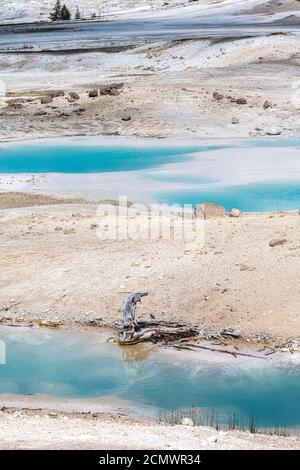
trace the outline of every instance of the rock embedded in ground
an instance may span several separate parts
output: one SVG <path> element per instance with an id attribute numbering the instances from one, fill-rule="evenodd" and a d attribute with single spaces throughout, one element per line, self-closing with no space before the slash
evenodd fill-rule
<path id="1" fill-rule="evenodd" d="M 42 110 L 37 111 L 34 115 L 35 116 L 43 116 L 47 115 L 47 112 Z"/>
<path id="2" fill-rule="evenodd" d="M 272 108 L 273 106 L 271 102 L 267 100 L 266 100 L 263 105 L 264 110 L 265 109 Z"/>
<path id="3" fill-rule="evenodd" d="M 94 90 L 89 91 L 88 96 L 91 98 L 98 97 L 98 90 L 94 89 Z"/>
<path id="4" fill-rule="evenodd" d="M 237 98 L 235 102 L 240 105 L 243 105 L 247 104 L 247 100 L 244 98 Z"/>
<path id="5" fill-rule="evenodd" d="M 100 90 L 100 95 L 104 95 L 117 96 L 120 94 L 120 90 L 123 88 L 124 84 L 122 83 L 116 83 L 112 84 L 109 84 L 101 87 Z"/>
<path id="6" fill-rule="evenodd" d="M 274 128 L 266 130 L 266 134 L 269 136 L 277 136 L 281 135 L 282 131 L 280 129 L 276 128 Z"/>
<path id="7" fill-rule="evenodd" d="M 226 212 L 224 207 L 220 205 L 213 203 L 208 202 L 204 202 L 204 203 L 197 205 L 196 206 L 194 212 L 196 217 L 199 218 L 207 219 L 220 218 L 226 217 Z"/>
<path id="8" fill-rule="evenodd" d="M 239 119 L 235 117 L 234 117 L 231 119 L 231 123 L 235 125 L 238 124 L 239 124 Z"/>
<path id="9" fill-rule="evenodd" d="M 274 239 L 270 241 L 269 244 L 270 247 L 274 247 L 281 246 L 287 243 L 287 240 L 285 239 Z"/>
<path id="10" fill-rule="evenodd" d="M 123 121 L 127 122 L 131 120 L 131 116 L 129 115 L 126 115 L 122 116 L 121 120 L 122 118 L 122 122 Z"/>
<path id="11" fill-rule="evenodd" d="M 52 97 L 52 98 L 63 97 L 65 94 L 63 90 L 54 90 L 50 91 L 50 93 Z"/>
<path id="12" fill-rule="evenodd" d="M 230 213 L 230 217 L 233 217 L 238 218 L 242 216 L 242 211 L 236 208 L 233 208 Z"/>
<path id="13" fill-rule="evenodd" d="M 76 101 L 80 99 L 80 96 L 75 92 L 71 92 L 70 91 L 69 96 L 72 100 Z"/>
<path id="14" fill-rule="evenodd" d="M 223 99 L 225 97 L 217 92 L 214 92 L 213 94 L 213 98 L 214 100 L 219 101 Z"/>
<path id="15" fill-rule="evenodd" d="M 49 104 L 53 102 L 53 98 L 51 94 L 50 96 L 46 96 L 41 98 L 41 104 Z"/>

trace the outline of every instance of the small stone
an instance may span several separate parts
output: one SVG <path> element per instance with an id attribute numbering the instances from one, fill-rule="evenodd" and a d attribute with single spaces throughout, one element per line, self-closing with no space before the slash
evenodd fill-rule
<path id="1" fill-rule="evenodd" d="M 51 96 L 45 96 L 47 97 L 42 97 L 41 100 L 41 104 L 49 104 L 53 102 L 53 97 Z"/>
<path id="2" fill-rule="evenodd" d="M 131 120 L 131 116 L 130 115 L 126 115 L 122 117 L 122 121 L 123 121 L 127 122 Z"/>
<path id="3" fill-rule="evenodd" d="M 274 239 L 270 241 L 269 244 L 270 247 L 275 247 L 285 245 L 283 244 L 287 243 L 287 241 L 286 239 Z"/>
<path id="4" fill-rule="evenodd" d="M 50 320 L 44 320 L 40 322 L 39 325 L 43 327 L 53 328 L 57 328 L 61 325 L 58 321 Z"/>
<path id="5" fill-rule="evenodd" d="M 230 217 L 233 217 L 238 218 L 242 216 L 242 211 L 236 208 L 233 208 L 230 213 Z"/>
<path id="6" fill-rule="evenodd" d="M 116 96 L 120 94 L 120 90 L 123 88 L 124 84 L 122 83 L 112 83 L 114 84 L 110 84 L 102 86 L 100 90 L 100 95 L 107 95 Z"/>
<path id="7" fill-rule="evenodd" d="M 238 124 L 239 124 L 239 119 L 235 117 L 233 117 L 231 121 L 231 123 L 235 125 Z"/>
<path id="8" fill-rule="evenodd" d="M 238 98 L 237 100 L 236 98 L 236 103 L 240 105 L 244 105 L 247 104 L 247 100 L 244 98 Z"/>
<path id="9" fill-rule="evenodd" d="M 274 128 L 266 130 L 266 134 L 270 136 L 277 136 L 282 134 L 280 133 L 282 133 L 280 129 Z"/>
<path id="10" fill-rule="evenodd" d="M 267 101 L 264 102 L 263 107 L 265 109 L 272 108 L 273 106 L 271 102 L 267 100 Z"/>
<path id="11" fill-rule="evenodd" d="M 213 94 L 213 98 L 214 100 L 219 101 L 223 99 L 225 97 L 217 92 L 214 92 Z"/>
<path id="12" fill-rule="evenodd" d="M 59 97 L 63 97 L 65 95 L 64 91 L 60 90 L 54 90 L 50 92 L 50 93 L 53 99 L 54 98 Z"/>
<path id="13" fill-rule="evenodd" d="M 69 96 L 72 100 L 76 101 L 80 99 L 80 96 L 78 94 L 74 92 L 71 92 L 70 91 Z"/>
<path id="14" fill-rule="evenodd" d="M 98 225 L 99 224 L 93 223 L 90 225 L 90 229 L 92 230 L 97 229 Z"/>
<path id="15" fill-rule="evenodd" d="M 117 96 L 121 93 L 120 92 L 118 89 L 114 88 L 110 91 L 109 95 L 113 96 Z"/>
<path id="16" fill-rule="evenodd" d="M 256 269 L 255 267 L 251 267 L 246 265 L 247 264 L 241 264 L 240 267 L 240 271 L 255 271 Z"/>
<path id="17" fill-rule="evenodd" d="M 91 90 L 88 94 L 88 95 L 90 98 L 97 97 L 98 97 L 98 90 L 94 89 L 95 90 Z"/>

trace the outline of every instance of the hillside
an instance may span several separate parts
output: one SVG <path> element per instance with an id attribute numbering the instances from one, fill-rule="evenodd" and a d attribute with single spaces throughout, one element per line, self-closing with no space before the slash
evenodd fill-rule
<path id="1" fill-rule="evenodd" d="M 300 11 L 300 2 L 297 0 L 286 0 L 283 2 L 279 0 L 196 0 L 167 0 L 116 0 L 85 0 L 83 3 L 78 0 L 65 0 L 66 4 L 74 16 L 78 4 L 81 10 L 82 17 L 89 18 L 93 15 L 104 17 L 121 17 L 129 19 L 133 17 L 153 17 L 155 11 L 155 18 L 160 17 L 182 17 L 182 15 L 189 17 L 212 16 L 244 14 L 251 14 L 265 16 L 271 16 L 275 15 L 275 18 L 288 17 Z M 0 23 L 43 20 L 47 20 L 56 0 L 15 0 L 7 2 L 6 0 L 0 0 Z"/>

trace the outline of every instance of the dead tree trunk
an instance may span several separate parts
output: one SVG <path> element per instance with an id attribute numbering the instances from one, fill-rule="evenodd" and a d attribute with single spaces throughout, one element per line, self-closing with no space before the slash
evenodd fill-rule
<path id="1" fill-rule="evenodd" d="M 122 340 L 126 342 L 131 340 L 135 334 L 140 328 L 138 324 L 136 313 L 136 309 L 137 303 L 141 303 L 141 298 L 148 295 L 148 293 L 135 293 L 128 297 L 125 301 L 123 305 L 123 325 Z"/>
<path id="2" fill-rule="evenodd" d="M 136 311 L 137 303 L 141 303 L 141 298 L 149 294 L 147 293 L 135 293 L 126 299 L 123 305 L 123 328 L 118 338 L 118 343 L 122 345 L 130 345 L 145 341 L 150 341 L 155 342 L 163 340 L 177 340 L 184 337 L 192 337 L 198 335 L 198 330 L 186 324 L 175 321 L 161 321 L 153 319 L 146 321 L 144 320 L 139 322 L 137 318 Z"/>

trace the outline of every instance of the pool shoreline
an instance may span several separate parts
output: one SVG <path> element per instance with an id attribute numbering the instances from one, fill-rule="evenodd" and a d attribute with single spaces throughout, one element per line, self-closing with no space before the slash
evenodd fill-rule
<path id="1" fill-rule="evenodd" d="M 39 341 L 31 346 L 34 355 L 43 344 L 47 347 L 48 342 L 58 339 L 70 347 L 80 341 L 82 345 L 84 358 L 88 350 L 93 351 L 97 345 L 105 356 L 111 352 L 115 358 L 120 358 L 124 365 L 128 364 L 132 374 L 135 370 L 135 366 L 146 367 L 144 361 L 149 359 L 151 364 L 171 364 L 183 371 L 195 371 L 200 366 L 204 372 L 207 368 L 212 372 L 220 367 L 230 373 L 238 374 L 239 369 L 242 374 L 240 378 L 254 375 L 252 381 L 257 374 L 264 374 L 268 371 L 283 370 L 287 367 L 293 368 L 300 364 L 300 352 L 296 353 L 277 351 L 271 356 L 267 349 L 263 352 L 259 349 L 254 349 L 232 346 L 218 348 L 212 343 L 206 341 L 206 346 L 211 347 L 213 351 L 202 349 L 179 350 L 171 344 L 167 346 L 158 344 L 153 345 L 145 343 L 134 346 L 121 347 L 114 345 L 102 351 L 101 345 L 108 345 L 108 341 L 112 334 L 111 330 L 97 329 L 81 330 L 77 328 L 64 328 L 55 330 L 42 327 L 35 328 L 6 326 L 1 325 L 0 330 L 0 336 L 7 345 L 7 364 L 11 364 L 12 357 L 18 362 L 18 357 L 13 356 L 10 343 L 27 349 L 32 340 Z M 119 394 L 118 389 L 113 388 L 115 395 L 98 390 L 99 396 L 75 396 L 56 393 L 52 394 L 37 392 L 23 394 L 19 393 L 0 393 L 0 402 L 2 410 L 25 410 L 55 412 L 76 415 L 91 415 L 108 416 L 112 418 L 121 416 L 132 421 L 143 423 L 148 423 L 160 421 L 159 406 L 154 399 L 153 404 L 143 397 L 128 399 L 123 393 Z M 205 402 L 205 393 L 202 407 L 198 405 L 200 412 L 207 413 L 210 408 Z M 299 433 L 298 427 L 290 425 L 286 428 Z M 237 350 L 247 356 L 236 356 Z M 235 378 L 239 383 L 239 374 Z M 17 383 L 22 377 L 16 377 Z M 266 425 L 261 425 L 259 429 L 263 429 Z M 224 351 L 232 352 L 224 355 Z M 270 424 L 270 430 L 275 427 Z M 186 409 L 181 404 L 181 409 Z M 5 368 L 5 364 L 0 366 Z"/>

